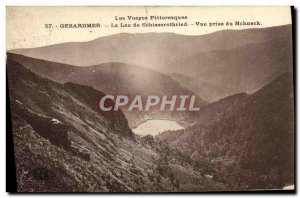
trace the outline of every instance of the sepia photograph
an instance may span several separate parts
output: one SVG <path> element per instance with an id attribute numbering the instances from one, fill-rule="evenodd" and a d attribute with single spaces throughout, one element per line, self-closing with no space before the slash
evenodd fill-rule
<path id="1" fill-rule="evenodd" d="M 295 125 L 295 80 L 293 44 L 294 40 L 293 7 L 286 6 L 260 7 L 189 7 L 163 6 L 109 7 L 91 6 L 6 6 L 6 65 L 8 105 L 7 122 L 11 122 L 6 132 L 6 143 L 10 145 L 5 159 L 13 159 L 12 166 L 7 167 L 7 177 L 16 182 L 16 193 L 69 193 L 73 192 L 94 193 L 174 193 L 290 191 L 295 193 Z"/>

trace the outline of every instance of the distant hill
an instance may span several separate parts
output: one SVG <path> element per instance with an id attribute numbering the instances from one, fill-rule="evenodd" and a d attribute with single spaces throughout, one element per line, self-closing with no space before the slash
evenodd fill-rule
<path id="1" fill-rule="evenodd" d="M 209 34 L 197 36 L 178 35 L 171 33 L 154 33 L 132 34 L 123 33 L 99 38 L 88 42 L 73 42 L 65 43 L 30 49 L 18 49 L 10 50 L 9 52 L 15 53 L 39 59 L 79 66 L 87 66 L 110 62 L 119 62 L 147 67 L 159 71 L 167 65 L 179 59 L 190 56 L 196 53 L 230 49 L 240 47 L 244 45 L 256 43 L 264 43 L 282 37 L 291 37 L 291 25 L 274 27 L 240 30 L 224 30 Z"/>
<path id="2" fill-rule="evenodd" d="M 286 72 L 292 72 L 293 58 L 291 38 L 279 38 L 268 42 L 256 44 L 249 44 L 236 48 L 198 53 L 170 64 L 170 69 L 172 66 L 172 72 L 171 77 L 175 80 L 179 82 L 185 87 L 200 95 L 205 99 L 211 102 L 227 96 L 242 92 L 250 93 L 260 88 L 278 76 Z"/>
<path id="3" fill-rule="evenodd" d="M 37 48 L 27 49 L 20 49 L 10 50 L 9 52 L 39 59 L 78 66 L 84 66 L 97 65 L 111 63 L 126 63 L 126 65 L 137 65 L 170 75 L 175 73 L 174 79 L 184 86 L 210 102 L 212 102 L 230 95 L 241 92 L 251 92 L 259 88 L 279 75 L 292 68 L 292 36 L 291 25 L 285 25 L 276 27 L 240 30 L 225 30 L 205 35 L 195 36 L 180 35 L 169 33 L 119 34 L 103 37 L 87 42 L 76 42 L 59 44 Z M 183 75 L 189 78 L 192 84 L 188 85 L 185 79 L 178 76 Z"/>
<path id="4" fill-rule="evenodd" d="M 188 153 L 190 157 L 196 160 L 204 169 L 208 167 L 208 164 L 214 164 L 215 173 L 214 176 L 220 180 L 225 182 L 235 189 L 279 189 L 294 183 L 294 143 L 295 133 L 293 81 L 291 73 L 287 73 L 280 76 L 260 89 L 256 92 L 250 95 L 244 93 L 231 96 L 209 105 L 201 109 L 198 122 L 183 131 L 179 131 L 174 133 L 168 132 L 162 133 L 159 138 L 168 142 L 185 153 Z"/>

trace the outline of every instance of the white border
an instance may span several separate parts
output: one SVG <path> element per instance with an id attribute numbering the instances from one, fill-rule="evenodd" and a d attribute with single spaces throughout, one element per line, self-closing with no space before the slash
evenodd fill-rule
<path id="1" fill-rule="evenodd" d="M 246 1 L 236 0 L 225 0 L 227 1 L 213 0 L 200 1 L 192 0 L 143 0 L 104 0 L 100 1 L 92 0 L 64 0 L 66 1 L 58 0 L 33 0 L 29 1 L 19 0 L 2 0 L 0 3 L 0 50 L 1 48 L 0 57 L 1 62 L 0 81 L 0 92 L 2 95 L 0 99 L 1 108 L 0 115 L 1 139 L 0 146 L 0 197 L 6 197 L 13 196 L 6 193 L 6 178 L 5 169 L 6 155 L 5 151 L 6 141 L 5 137 L 6 131 L 6 105 L 5 92 L 6 78 L 5 74 L 6 70 L 5 61 L 6 54 L 5 43 L 6 38 L 5 31 L 6 27 L 5 18 L 5 8 L 10 5 L 27 6 L 29 5 L 34 6 L 80 6 L 89 5 L 110 6 L 125 5 L 129 6 L 140 5 L 150 5 L 193 6 L 258 6 L 280 6 L 293 5 L 297 8 L 299 13 L 300 1 L 298 0 L 250 0 Z M 100 195 L 102 194 L 77 195 L 71 194 L 70 196 L 82 197 L 95 196 L 107 197 L 116 196 L 121 196 L 119 195 Z M 208 197 L 216 197 L 220 195 L 203 195 L 199 194 L 198 196 Z M 14 195 L 14 197 L 27 197 L 31 195 L 25 194 L 23 195 Z M 136 195 L 125 195 L 128 196 L 132 196 L 141 197 L 146 195 L 134 194 Z M 174 194 L 169 195 L 155 195 L 156 197 L 169 196 L 174 196 Z M 267 195 L 261 195 L 251 194 L 258 197 L 262 197 Z M 299 105 L 299 95 L 297 94 L 297 102 Z M 43 195 L 36 195 L 33 197 L 43 197 Z M 67 195 L 58 195 L 55 197 L 62 197 Z M 297 27 L 299 27 L 299 20 L 297 20 Z M 297 37 L 299 40 L 299 30 L 297 33 Z M 299 57 L 299 50 L 297 50 L 297 57 Z M 297 123 L 299 123 L 299 115 L 297 118 Z M 187 195 L 175 195 L 180 197 Z M 297 141 L 299 144 L 299 133 Z M 297 83 L 297 93 L 299 86 Z M 299 168 L 297 172 L 299 174 Z M 230 194 L 225 196 L 231 196 Z"/>

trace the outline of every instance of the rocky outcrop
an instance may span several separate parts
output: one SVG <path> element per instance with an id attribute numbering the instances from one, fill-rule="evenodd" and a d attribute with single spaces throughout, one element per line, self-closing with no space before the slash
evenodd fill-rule
<path id="1" fill-rule="evenodd" d="M 23 120 L 27 122 L 33 129 L 36 132 L 41 136 L 49 140 L 52 144 L 70 151 L 71 147 L 71 143 L 68 138 L 68 127 L 57 119 L 48 117 L 40 114 L 38 114 L 32 111 L 26 107 L 20 102 L 17 100 L 11 102 L 11 104 L 13 116 Z"/>

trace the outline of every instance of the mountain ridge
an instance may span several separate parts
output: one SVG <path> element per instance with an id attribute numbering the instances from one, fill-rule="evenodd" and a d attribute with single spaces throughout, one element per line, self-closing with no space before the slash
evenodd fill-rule
<path id="1" fill-rule="evenodd" d="M 156 33 L 153 39 L 153 34 L 120 34 L 100 38 L 86 42 L 76 42 L 51 45 L 50 48 L 48 46 L 37 48 L 35 53 L 34 49 L 10 50 L 8 51 L 29 56 L 35 58 L 39 58 L 50 61 L 82 66 L 94 65 L 117 60 L 117 62 L 124 62 L 130 64 L 153 68 L 159 69 L 159 66 L 171 61 L 164 58 L 165 57 L 181 56 L 183 55 L 187 56 L 200 51 L 211 51 L 214 49 L 229 49 L 251 43 L 258 43 L 268 41 L 281 35 L 289 37 L 291 36 L 291 25 L 287 25 L 283 26 L 274 27 L 259 29 L 233 30 L 225 30 L 205 35 L 195 36 L 177 35 L 166 33 Z M 161 49 L 161 55 L 157 54 L 156 49 Z M 79 47 L 73 46 L 71 45 L 82 45 Z M 129 38 L 122 38 L 125 36 L 129 36 Z M 181 40 L 178 38 L 183 38 L 187 40 Z M 226 40 L 222 39 L 226 36 Z M 183 49 L 185 53 L 181 53 Z M 147 58 L 144 54 L 147 53 Z M 121 44 L 122 48 L 119 47 Z"/>
<path id="2" fill-rule="evenodd" d="M 165 95 L 196 95 L 196 100 L 195 105 L 200 106 L 206 106 L 207 102 L 189 90 L 183 87 L 176 81 L 166 75 L 144 67 L 134 66 L 122 63 L 106 63 L 99 65 L 87 67 L 80 67 L 61 64 L 32 58 L 14 54 L 8 53 L 8 58 L 17 61 L 33 72 L 41 76 L 62 84 L 69 82 L 90 86 L 109 95 L 125 95 L 133 98 L 137 95 L 141 95 L 142 97 L 146 97 L 150 95 L 156 95 L 160 96 L 162 92 Z M 124 111 L 131 126 L 133 126 L 141 120 L 148 112 L 142 112 L 136 113 L 128 111 Z M 182 114 L 187 118 L 191 118 L 193 113 L 185 112 L 181 112 L 177 114 L 170 112 L 165 114 L 179 118 Z M 155 108 L 148 113 L 156 112 Z"/>
<path id="3" fill-rule="evenodd" d="M 133 36 L 137 35 L 156 34 L 167 35 L 186 36 L 191 37 L 206 36 L 215 34 L 219 34 L 224 32 L 226 33 L 230 33 L 236 31 L 242 31 L 246 32 L 251 31 L 261 31 L 266 30 L 271 31 L 275 29 L 282 29 L 279 31 L 283 31 L 284 28 L 291 26 L 290 24 L 286 24 L 286 25 L 275 26 L 262 28 L 251 28 L 238 30 L 234 29 L 230 29 L 220 30 L 210 33 L 199 35 L 189 35 L 179 34 L 171 32 L 164 32 L 156 33 L 158 32 L 140 33 L 130 33 L 124 32 L 111 35 L 108 35 L 96 38 L 88 41 L 70 42 L 58 43 L 61 44 L 70 44 L 79 43 L 92 42 L 99 39 L 107 37 L 114 37 L 120 35 L 125 35 Z M 53 45 L 49 45 L 32 48 L 28 47 L 29 48 L 20 48 L 12 49 L 8 50 L 8 52 L 13 53 L 13 51 L 18 50 L 35 49 L 53 46 L 58 44 L 51 44 Z"/>
<path id="4" fill-rule="evenodd" d="M 284 70 L 276 72 L 279 74 L 286 71 L 292 63 L 292 29 L 291 25 L 284 25 L 275 27 L 238 30 L 225 30 L 204 35 L 190 36 L 165 33 L 125 34 L 119 34 L 105 37 L 101 37 L 91 41 L 85 42 L 61 44 L 34 49 L 14 50 L 8 52 L 12 52 L 34 58 L 73 65 L 82 66 L 98 65 L 103 63 L 114 62 L 119 62 L 151 69 L 170 76 L 170 73 L 186 74 L 190 79 L 192 76 L 199 78 L 191 86 L 187 86 L 186 82 L 177 77 L 173 79 L 177 81 L 184 87 L 190 90 L 201 97 L 205 98 L 210 102 L 216 101 L 221 98 L 240 92 L 250 92 L 262 86 L 271 79 L 274 79 L 276 71 L 272 70 L 281 68 Z M 261 72 L 255 72 L 261 68 L 265 70 Z M 229 76 L 234 76 L 241 79 L 236 79 Z M 275 68 L 270 64 L 275 64 Z M 247 79 L 245 81 L 241 80 L 243 78 Z M 282 61 L 279 57 L 283 57 Z"/>

